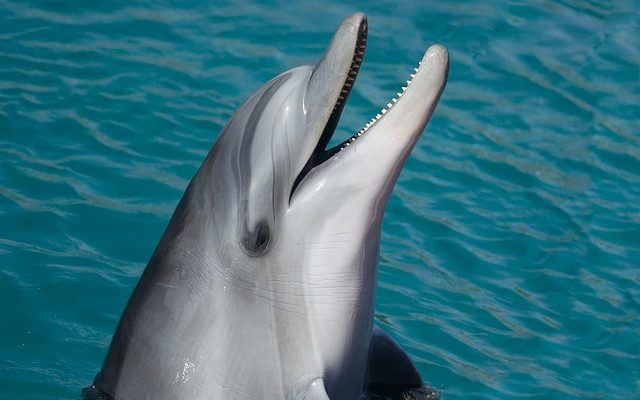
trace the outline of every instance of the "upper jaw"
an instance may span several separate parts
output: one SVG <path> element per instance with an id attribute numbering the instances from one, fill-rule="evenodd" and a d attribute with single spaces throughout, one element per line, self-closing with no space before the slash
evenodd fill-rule
<path id="1" fill-rule="evenodd" d="M 304 176 L 315 166 L 326 160 L 332 153 L 328 153 L 325 149 L 335 130 L 343 109 L 360 68 L 366 47 L 367 31 L 367 23 L 366 16 L 361 13 L 355 13 L 344 19 L 334 35 L 322 58 L 314 68 L 309 78 L 303 102 L 303 110 L 307 116 L 307 131 L 311 133 L 307 143 L 311 148 L 306 145 L 303 153 L 308 157 L 306 163 L 293 183 L 290 196 L 291 197 Z"/>
<path id="2" fill-rule="evenodd" d="M 316 86 L 324 86 L 329 92 L 325 98 L 326 103 L 322 105 L 324 113 L 330 111 L 329 118 L 322 118 L 324 127 L 316 148 L 317 151 L 325 149 L 334 132 L 343 109 L 356 79 L 363 60 L 367 38 L 367 23 L 366 16 L 361 13 L 355 13 L 345 19 L 339 27 L 321 60 L 314 69 L 308 87 L 308 93 L 312 96 L 316 94 L 314 90 Z"/>
<path id="3" fill-rule="evenodd" d="M 361 13 L 356 13 L 345 18 L 337 30 L 321 59 L 314 68 L 307 85 L 307 90 L 304 100 L 304 109 L 315 114 L 310 127 L 322 130 L 330 121 L 331 117 L 339 114 L 346 101 L 349 91 L 343 92 L 347 84 L 353 84 L 361 63 L 367 36 L 367 23 L 366 16 Z"/>

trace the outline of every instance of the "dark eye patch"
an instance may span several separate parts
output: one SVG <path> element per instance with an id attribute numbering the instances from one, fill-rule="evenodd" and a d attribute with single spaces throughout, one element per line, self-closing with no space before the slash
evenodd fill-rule
<path id="1" fill-rule="evenodd" d="M 265 253 L 268 247 L 270 238 L 270 229 L 268 224 L 264 222 L 259 222 L 256 226 L 253 231 L 248 233 L 243 239 L 242 242 L 243 246 L 249 255 L 254 256 L 259 256 Z"/>
<path id="2" fill-rule="evenodd" d="M 266 247 L 268 243 L 270 231 L 269 232 L 269 228 L 266 224 L 262 225 L 263 224 L 259 225 L 258 230 L 256 236 L 255 245 L 256 249 L 260 250 L 264 250 Z"/>

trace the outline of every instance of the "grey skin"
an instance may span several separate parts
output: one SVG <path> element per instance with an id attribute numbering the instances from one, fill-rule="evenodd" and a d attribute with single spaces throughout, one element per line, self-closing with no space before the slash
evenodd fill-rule
<path id="1" fill-rule="evenodd" d="M 448 54 L 442 46 L 429 47 L 411 83 L 390 109 L 337 149 L 325 150 L 360 65 L 366 40 L 366 17 L 355 13 L 342 22 L 319 64 L 294 68 L 270 80 L 239 107 L 191 181 L 125 309 L 102 368 L 95 380 L 95 386 L 118 400 L 149 399 L 307 399 L 358 400 L 368 387 L 380 384 L 419 386 L 422 381 L 407 355 L 383 332 L 372 326 L 381 222 L 389 195 L 408 154 L 425 127 L 445 86 L 448 70 Z"/>

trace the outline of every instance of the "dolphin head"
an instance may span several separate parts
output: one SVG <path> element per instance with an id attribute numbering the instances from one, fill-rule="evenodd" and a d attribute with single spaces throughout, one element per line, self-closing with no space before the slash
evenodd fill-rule
<path id="1" fill-rule="evenodd" d="M 198 173 L 213 183 L 212 195 L 214 219 L 225 222 L 217 224 L 230 247 L 240 246 L 245 255 L 256 258 L 251 262 L 261 262 L 257 258 L 267 256 L 280 235 L 291 198 L 303 172 L 309 170 L 330 139 L 345 103 L 349 88 L 355 79 L 363 55 L 367 32 L 365 17 L 360 13 L 349 17 L 341 24 L 320 64 L 300 66 L 282 73 L 264 85 L 246 100 L 233 115 Z"/>
<path id="2" fill-rule="evenodd" d="M 367 40 L 367 23 L 365 15 L 357 12 L 342 22 L 318 64 L 301 66 L 285 72 L 274 78 L 249 97 L 234 114 L 195 178 L 212 182 L 211 193 L 201 194 L 209 198 L 206 212 L 216 224 L 217 232 L 227 247 L 239 247 L 246 256 L 254 258 L 253 262 L 270 262 L 269 254 L 277 243 L 285 247 L 290 245 L 283 236 L 286 232 L 317 231 L 328 225 L 336 225 L 335 229 L 349 229 L 348 221 L 357 221 L 357 229 L 363 229 L 366 225 L 379 226 L 386 202 L 405 159 L 427 123 L 445 85 L 448 69 L 448 57 L 445 48 L 436 45 L 428 49 L 406 90 L 376 117 L 356 134 L 338 146 L 327 149 L 361 65 Z"/>
<path id="3" fill-rule="evenodd" d="M 428 49 L 410 82 L 375 118 L 342 144 L 327 149 L 361 65 L 367 40 L 367 17 L 354 13 L 343 21 L 318 64 L 296 67 L 274 78 L 259 89 L 237 109 L 189 185 L 138 287 L 153 287 L 175 319 L 178 331 L 181 323 L 204 336 L 190 340 L 197 349 L 186 349 L 181 354 L 200 353 L 204 359 L 216 361 L 201 367 L 203 372 L 216 366 L 225 366 L 224 376 L 246 389 L 247 393 L 264 394 L 267 398 L 299 386 L 299 382 L 322 377 L 331 398 L 357 398 L 362 386 L 373 318 L 380 227 L 388 196 L 409 153 L 426 125 L 445 86 L 448 71 L 448 52 L 438 44 Z M 279 382 L 267 397 L 260 382 L 275 380 Z M 184 312 L 185 305 L 202 300 L 200 307 L 188 314 Z M 127 315 L 134 315 L 138 303 L 133 299 Z M 174 327 L 161 324 L 167 338 Z M 186 295 L 172 287 L 189 287 Z"/>

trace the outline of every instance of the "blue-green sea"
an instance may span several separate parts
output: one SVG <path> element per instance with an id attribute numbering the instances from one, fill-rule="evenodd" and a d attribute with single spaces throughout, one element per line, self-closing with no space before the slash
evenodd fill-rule
<path id="1" fill-rule="evenodd" d="M 395 96 L 430 44 L 443 43 L 450 51 L 450 80 L 431 122 L 407 162 L 389 202 L 383 224 L 376 320 L 412 355 L 425 381 L 440 391 L 443 399 L 640 399 L 640 1 L 487 1 L 474 3 L 442 1 L 310 2 L 263 1 L 222 3 L 194 1 L 0 1 L 0 399 L 77 399 L 99 370 L 121 312 L 185 188 L 231 114 L 248 95 L 273 76 L 294 66 L 317 61 L 342 18 L 354 11 L 365 11 L 369 24 L 368 48 L 358 80 L 343 114 L 334 142 L 348 138 Z"/>

